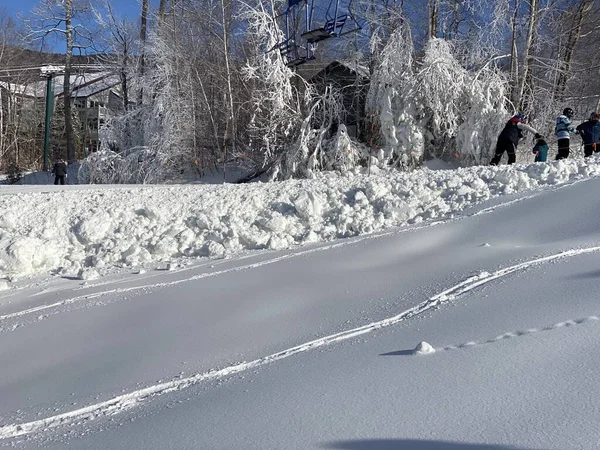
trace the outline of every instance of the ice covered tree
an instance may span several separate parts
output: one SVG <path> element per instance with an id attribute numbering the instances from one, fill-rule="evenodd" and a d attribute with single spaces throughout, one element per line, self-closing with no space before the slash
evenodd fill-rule
<path id="1" fill-rule="evenodd" d="M 425 148 L 425 159 L 440 158 L 447 157 L 455 151 L 456 145 L 454 141 L 459 127 L 464 118 L 463 114 L 467 111 L 469 100 L 466 89 L 470 80 L 469 72 L 453 56 L 450 45 L 446 40 L 433 38 L 427 43 L 421 69 L 416 76 L 418 82 L 415 88 L 422 102 L 423 114 L 423 125 L 426 131 Z"/>
<path id="2" fill-rule="evenodd" d="M 502 72 L 492 65 L 491 59 L 478 70 L 470 74 L 468 81 L 465 86 L 466 110 L 462 112 L 462 123 L 458 126 L 456 134 L 456 156 L 460 165 L 464 166 L 488 164 L 493 155 L 498 134 L 511 113 L 506 109 L 509 86 L 508 79 Z"/>
<path id="3" fill-rule="evenodd" d="M 427 44 L 420 71 L 416 75 L 419 97 L 423 106 L 423 118 L 422 122 L 425 136 L 425 159 L 440 158 L 446 160 L 453 160 L 462 165 L 487 163 L 495 144 L 497 133 L 507 118 L 506 104 L 508 104 L 507 91 L 509 86 L 506 79 L 494 65 L 495 58 L 491 58 L 479 69 L 467 70 L 454 55 L 454 49 L 450 42 L 440 39 L 431 39 Z"/>
<path id="4" fill-rule="evenodd" d="M 102 31 L 96 45 L 106 50 L 97 57 L 105 70 L 113 73 L 119 76 L 120 84 L 121 107 L 111 110 L 107 125 L 102 132 L 112 148 L 127 149 L 137 145 L 142 145 L 142 141 L 137 133 L 133 119 L 134 115 L 129 83 L 136 69 L 136 56 L 138 52 L 138 41 L 135 35 L 133 22 L 116 14 L 109 0 L 104 0 L 94 11 L 94 16 L 100 30 Z"/>
<path id="5" fill-rule="evenodd" d="M 414 78 L 414 50 L 411 35 L 406 23 L 401 22 L 397 29 L 393 32 L 380 54 L 379 60 L 372 75 L 370 87 L 367 97 L 367 115 L 378 124 L 379 134 L 378 144 L 379 150 L 375 158 L 377 163 L 382 165 L 391 163 L 401 168 L 414 168 L 421 162 L 424 154 L 424 138 L 419 121 L 422 111 L 422 106 L 419 102 L 416 80 Z"/>
<path id="6" fill-rule="evenodd" d="M 279 51 L 284 35 L 273 17 L 277 4 L 260 2 L 244 11 L 244 16 L 247 20 L 251 46 L 255 50 L 245 68 L 245 76 L 251 87 L 252 96 L 250 103 L 253 112 L 248 127 L 253 153 L 260 155 L 262 167 L 269 168 L 272 178 L 313 177 L 316 172 L 326 170 L 348 170 L 358 165 L 362 157 L 360 146 L 351 140 L 343 126 L 344 104 L 340 87 L 330 83 L 319 89 L 290 69 Z"/>
<path id="7" fill-rule="evenodd" d="M 371 82 L 368 100 L 368 106 L 379 120 L 381 148 L 377 156 L 377 162 L 393 163 L 398 168 L 409 169 L 417 166 L 424 160 L 438 158 L 464 165 L 479 164 L 487 161 L 493 149 L 497 133 L 506 119 L 507 91 L 507 80 L 495 66 L 493 57 L 480 68 L 468 70 L 454 54 L 455 50 L 452 44 L 440 38 L 430 39 L 424 49 L 423 57 L 417 61 L 413 60 L 412 43 L 401 26 L 391 37 L 381 54 L 381 58 Z"/>
<path id="8" fill-rule="evenodd" d="M 251 85 L 252 97 L 250 101 L 253 113 L 248 125 L 251 151 L 262 159 L 260 163 L 262 167 L 271 171 L 273 177 L 281 176 L 286 177 L 291 176 L 299 170 L 298 164 L 309 160 L 308 149 L 304 143 L 301 134 L 306 135 L 311 123 L 304 118 L 314 93 L 310 87 L 287 66 L 276 46 L 283 40 L 284 34 L 273 18 L 276 7 L 273 3 L 264 3 L 260 0 L 255 6 L 247 8 L 242 14 L 248 22 L 248 31 L 251 47 L 255 49 L 244 69 L 245 78 Z M 288 152 L 295 143 L 297 149 Z"/>
<path id="9" fill-rule="evenodd" d="M 240 80 L 239 59 L 232 57 L 238 49 L 230 37 L 235 36 L 233 29 L 233 17 L 228 0 L 216 1 L 207 0 L 193 5 L 184 5 L 180 2 L 161 2 L 158 20 L 142 6 L 142 16 L 147 16 L 147 31 L 143 33 L 145 37 L 136 44 L 143 47 L 143 57 L 131 58 L 136 65 L 129 68 L 128 88 L 130 93 L 129 97 L 137 100 L 124 114 L 112 119 L 106 130 L 106 143 L 114 142 L 116 147 L 129 153 L 142 150 L 144 161 L 148 162 L 144 177 L 144 182 L 156 182 L 175 177 L 193 177 L 226 162 L 239 139 L 235 122 L 246 115 L 240 113 L 240 105 L 245 103 L 245 94 Z M 130 125 L 129 144 L 125 141 L 128 122 Z M 155 167 L 153 175 L 150 167 Z"/>
<path id="10" fill-rule="evenodd" d="M 480 163 L 488 158 L 491 146 L 499 127 L 506 119 L 506 79 L 492 65 L 493 59 L 489 61 L 479 70 L 467 70 L 455 56 L 455 51 L 452 44 L 442 39 L 431 39 L 426 46 L 421 69 L 416 75 L 419 96 L 423 106 L 423 126 L 426 137 L 425 144 L 425 159 L 438 158 L 446 160 L 459 159 L 460 164 Z"/>

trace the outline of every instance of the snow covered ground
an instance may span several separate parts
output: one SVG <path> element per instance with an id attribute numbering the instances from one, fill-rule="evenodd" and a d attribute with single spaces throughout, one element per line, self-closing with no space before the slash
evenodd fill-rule
<path id="1" fill-rule="evenodd" d="M 326 174 L 315 180 L 301 180 L 267 184 L 186 186 L 97 186 L 39 187 L 4 186 L 0 191 L 0 278 L 8 277 L 11 281 L 23 276 L 52 273 L 57 275 L 85 279 L 97 278 L 116 267 L 169 267 L 189 258 L 221 258 L 249 250 L 279 250 L 299 245 L 359 235 L 425 221 L 450 217 L 471 204 L 500 195 L 527 191 L 597 175 L 600 171 L 597 160 L 572 159 L 548 164 L 521 165 L 513 168 L 505 166 L 436 171 L 426 169 L 405 173 L 340 176 Z"/>
<path id="2" fill-rule="evenodd" d="M 324 176 L 317 180 L 243 186 L 47 186 L 0 187 L 0 265 L 6 278 L 0 300 L 0 447 L 68 449 L 403 449 L 416 450 L 598 449 L 598 393 L 600 326 L 597 300 L 600 254 L 598 159 L 589 159 L 526 166 L 414 172 L 409 174 L 344 177 Z M 412 350 L 423 340 L 432 346 L 432 354 L 415 354 Z"/>

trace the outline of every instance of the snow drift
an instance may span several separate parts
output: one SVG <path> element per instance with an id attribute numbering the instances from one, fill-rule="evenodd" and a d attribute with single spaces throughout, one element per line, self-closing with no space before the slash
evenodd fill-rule
<path id="1" fill-rule="evenodd" d="M 407 173 L 374 171 L 369 177 L 359 173 L 343 176 L 325 172 L 313 180 L 291 180 L 278 183 L 238 185 L 124 186 L 111 189 L 73 186 L 40 192 L 10 194 L 10 190 L 0 196 L 0 278 L 47 273 L 91 278 L 111 267 L 132 267 L 158 263 L 178 258 L 223 257 L 243 250 L 264 249 L 281 249 L 306 243 L 348 237 L 432 219 L 448 217 L 470 205 L 493 197 L 594 176 L 600 173 L 597 158 L 585 160 L 564 160 L 558 162 L 516 166 L 480 167 L 441 171 L 422 169 Z"/>

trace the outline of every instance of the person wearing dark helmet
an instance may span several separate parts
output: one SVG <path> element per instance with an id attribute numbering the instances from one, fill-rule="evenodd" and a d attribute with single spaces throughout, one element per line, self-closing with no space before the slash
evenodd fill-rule
<path id="1" fill-rule="evenodd" d="M 505 151 L 508 153 L 508 164 L 513 164 L 516 160 L 516 149 L 519 141 L 523 136 L 523 130 L 527 131 L 534 134 L 536 138 L 541 137 L 537 131 L 531 127 L 523 123 L 524 118 L 521 114 L 517 114 L 508 121 L 498 137 L 495 154 L 490 163 L 492 165 L 498 165 Z"/>
<path id="2" fill-rule="evenodd" d="M 572 126 L 570 120 L 574 117 L 574 112 L 572 108 L 565 108 L 562 114 L 558 116 L 556 120 L 555 133 L 557 139 L 558 149 L 558 153 L 555 160 L 559 160 L 568 158 L 570 151 L 570 134 L 575 133 L 575 128 Z"/>
<path id="3" fill-rule="evenodd" d="M 591 114 L 590 119 L 582 123 L 576 127 L 576 131 L 580 134 L 582 138 L 585 157 L 589 157 L 594 153 L 600 152 L 600 114 L 594 112 Z"/>

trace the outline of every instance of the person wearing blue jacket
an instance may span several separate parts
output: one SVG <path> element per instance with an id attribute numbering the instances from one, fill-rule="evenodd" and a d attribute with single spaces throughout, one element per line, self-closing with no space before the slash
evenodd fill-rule
<path id="1" fill-rule="evenodd" d="M 536 143 L 533 149 L 533 153 L 535 154 L 535 162 L 546 162 L 548 153 L 549 147 L 544 138 L 540 135 L 536 142 Z"/>
<path id="2" fill-rule="evenodd" d="M 584 149 L 584 156 L 588 157 L 595 153 L 600 152 L 600 114 L 593 112 L 589 120 L 582 123 L 576 127 L 576 131 L 581 135 Z"/>
<path id="3" fill-rule="evenodd" d="M 570 120 L 574 117 L 574 112 L 572 108 L 565 108 L 562 114 L 558 116 L 556 120 L 555 133 L 558 145 L 558 153 L 555 160 L 559 160 L 568 158 L 570 151 L 570 134 L 575 133 L 575 128 L 572 126 Z"/>

